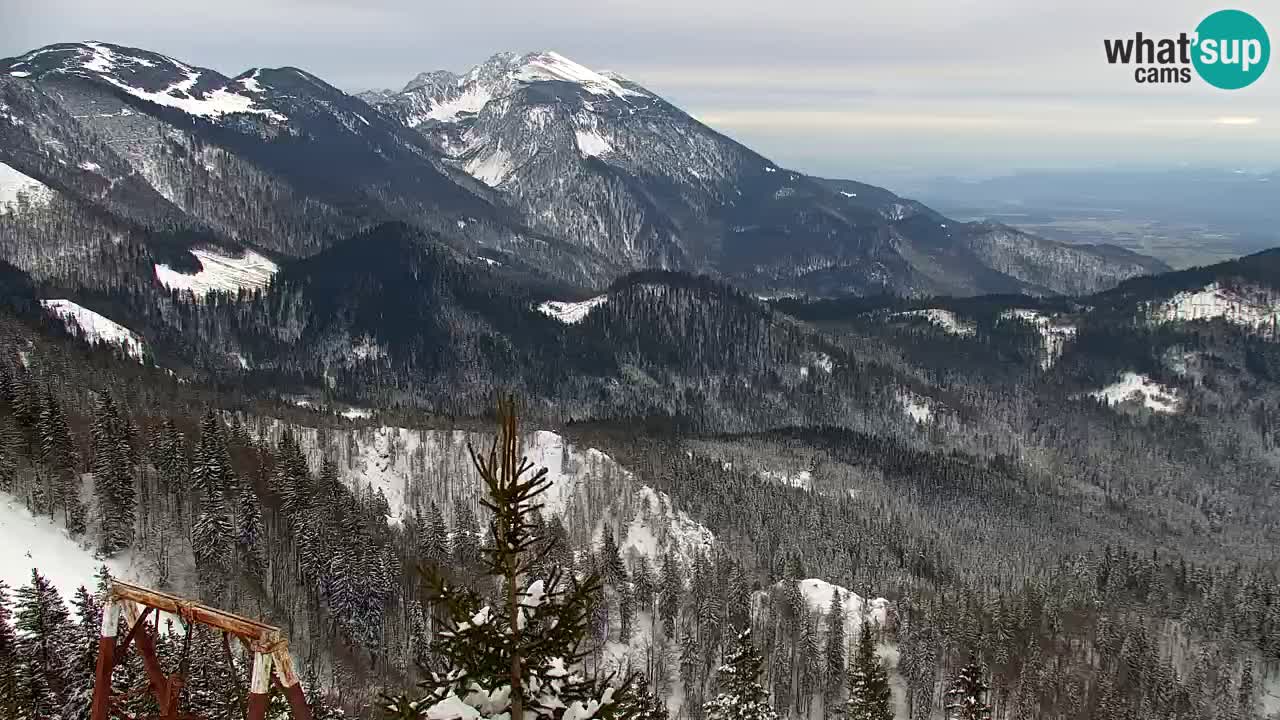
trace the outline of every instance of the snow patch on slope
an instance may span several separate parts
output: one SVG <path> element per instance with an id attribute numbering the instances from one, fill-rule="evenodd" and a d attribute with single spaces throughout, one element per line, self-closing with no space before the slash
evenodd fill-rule
<path id="1" fill-rule="evenodd" d="M 191 93 L 203 73 L 171 59 L 174 66 L 185 72 L 185 79 L 178 81 L 161 91 L 150 91 L 129 85 L 111 74 L 119 63 L 136 64 L 151 67 L 155 64 L 143 58 L 123 57 L 109 48 L 98 43 L 86 43 L 82 52 L 85 56 L 82 65 L 83 69 L 98 75 L 100 79 L 135 97 L 153 104 L 176 109 L 193 116 L 215 118 L 235 114 L 258 114 L 280 123 L 287 122 L 287 117 L 271 109 L 257 107 L 253 99 L 236 93 L 224 86 L 205 93 L 202 98 Z M 242 82 L 243 88 L 253 89 Z"/>
<path id="2" fill-rule="evenodd" d="M 107 75 L 102 78 L 106 81 L 133 96 L 156 105 L 173 108 L 194 116 L 210 118 L 219 118 L 225 115 L 240 114 L 258 114 L 280 123 L 287 122 L 287 117 L 275 111 L 265 108 L 258 108 L 251 98 L 231 92 L 225 88 L 218 88 L 202 97 L 195 97 L 189 94 L 190 90 L 199 79 L 199 73 L 193 72 L 187 79 L 174 84 L 163 91 L 153 92 L 133 87 Z"/>
<path id="3" fill-rule="evenodd" d="M 825 374 L 830 375 L 833 371 L 835 367 L 834 359 L 828 354 L 821 352 L 807 353 L 806 359 L 807 365 L 799 367 L 799 373 L 802 378 L 808 378 L 811 372 L 811 368 L 818 370 Z"/>
<path id="4" fill-rule="evenodd" d="M 467 161 L 463 166 L 466 172 L 487 185 L 495 188 L 514 172 L 511 154 L 500 147 L 484 155 L 478 155 Z"/>
<path id="5" fill-rule="evenodd" d="M 385 347 L 376 342 L 374 338 L 366 336 L 360 338 L 358 342 L 353 344 L 350 351 L 353 358 L 360 361 L 381 359 L 386 357 L 388 353 Z"/>
<path id="6" fill-rule="evenodd" d="M 47 204 L 52 197 L 54 191 L 39 181 L 26 175 L 6 164 L 0 162 L 0 214 L 8 209 L 19 205 L 20 198 L 33 206 Z"/>
<path id="7" fill-rule="evenodd" d="M 8 493 L 0 492 L 0 526 L 4 539 L 0 544 L 0 579 L 10 586 L 11 592 L 30 583 L 32 570 L 36 569 L 53 583 L 65 601 L 70 601 L 79 585 L 94 589 L 95 576 L 101 566 L 105 563 L 114 577 L 129 581 L 145 580 L 145 573 L 133 565 L 132 558 L 125 554 L 101 560 L 78 539 L 70 535 L 62 525 L 46 517 L 32 515 L 21 502 Z"/>
<path id="8" fill-rule="evenodd" d="M 575 133 L 576 142 L 580 152 L 585 156 L 600 156 L 612 152 L 613 148 L 607 139 L 594 130 L 576 130 Z"/>
<path id="9" fill-rule="evenodd" d="M 194 275 L 176 271 L 165 264 L 156 264 L 154 268 L 157 280 L 165 287 L 171 290 L 184 290 L 193 292 L 197 297 L 203 297 L 214 291 L 234 293 L 241 289 L 252 290 L 265 287 L 278 270 L 278 266 L 268 258 L 250 250 L 239 257 L 230 256 L 206 249 L 193 249 L 189 252 L 196 257 L 202 269 Z"/>
<path id="10" fill-rule="evenodd" d="M 1043 356 L 1040 363 L 1042 369 L 1048 370 L 1063 353 L 1068 342 L 1075 338 L 1077 331 L 1076 326 L 1056 321 L 1050 317 L 1036 311 L 1027 309 L 1012 309 L 1001 312 L 1000 319 L 1020 321 L 1034 326 L 1042 338 Z"/>
<path id="11" fill-rule="evenodd" d="M 607 294 L 595 297 L 584 301 L 576 302 L 546 301 L 536 306 L 538 311 L 565 324 L 576 324 L 584 320 L 591 310 L 607 302 L 609 298 Z"/>
<path id="12" fill-rule="evenodd" d="M 927 423 L 932 419 L 933 410 L 930 402 L 924 397 L 909 391 L 898 391 L 897 398 L 905 414 L 914 421 L 920 423 Z"/>
<path id="13" fill-rule="evenodd" d="M 67 299 L 41 300 L 41 305 L 49 312 L 63 321 L 71 331 L 91 343 L 98 342 L 120 347 L 130 356 L 142 361 L 145 345 L 141 337 L 132 331 L 96 312 L 83 307 Z"/>
<path id="14" fill-rule="evenodd" d="M 457 97 L 433 102 L 429 110 L 420 117 L 411 118 L 409 123 L 411 127 L 417 126 L 426 120 L 434 120 L 442 122 L 456 122 L 461 114 L 466 113 L 472 114 L 480 112 L 493 97 L 492 91 L 489 87 L 477 84 L 469 87 Z"/>
<path id="15" fill-rule="evenodd" d="M 774 482 L 806 490 L 812 489 L 812 484 L 813 476 L 811 470 L 804 470 L 794 473 L 790 473 L 783 471 L 762 470 L 757 475 L 763 480 Z"/>
<path id="16" fill-rule="evenodd" d="M 1135 400 L 1154 412 L 1165 413 L 1173 413 L 1179 409 L 1181 402 L 1176 390 L 1156 382 L 1145 375 L 1133 372 L 1125 372 L 1118 381 L 1088 394 L 1110 405 L 1119 404 Z"/>
<path id="17" fill-rule="evenodd" d="M 575 465 L 575 459 L 569 452 L 570 447 L 563 437 L 550 431 L 536 431 L 524 438 L 521 450 L 524 455 L 535 467 L 546 468 L 547 477 L 552 483 L 540 498 L 543 513 L 549 515 L 563 515 L 571 498 L 578 488 L 580 466 Z"/>

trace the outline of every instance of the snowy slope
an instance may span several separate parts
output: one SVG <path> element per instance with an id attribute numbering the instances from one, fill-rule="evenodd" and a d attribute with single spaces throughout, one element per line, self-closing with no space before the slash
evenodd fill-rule
<path id="1" fill-rule="evenodd" d="M 240 257 L 225 255 L 209 249 L 191 249 L 191 254 L 195 256 L 201 265 L 201 270 L 193 275 L 173 270 L 167 264 L 155 264 L 156 279 L 165 287 L 174 290 L 185 290 L 193 292 L 198 298 L 215 291 L 234 293 L 240 290 L 252 290 L 265 287 L 279 269 L 275 262 L 249 249 Z"/>
<path id="2" fill-rule="evenodd" d="M 1179 409 L 1181 402 L 1176 390 L 1156 382 L 1145 375 L 1133 372 L 1125 372 L 1118 381 L 1091 393 L 1090 396 L 1112 405 L 1132 401 L 1136 401 L 1154 412 L 1173 413 Z"/>
<path id="3" fill-rule="evenodd" d="M 26 202 L 32 205 L 45 205 L 52 196 L 54 191 L 42 183 L 1 162 L 0 164 L 0 213 L 8 212 L 22 201 Z"/>
<path id="4" fill-rule="evenodd" d="M 716 540 L 709 530 L 673 506 L 668 496 L 640 483 L 630 472 L 598 449 L 578 447 L 557 433 L 541 430 L 523 435 L 521 452 L 538 468 L 546 467 L 552 484 L 541 499 L 544 514 L 561 516 L 575 543 L 598 541 L 606 525 L 614 532 L 623 558 L 647 557 L 655 565 L 668 551 L 690 564 L 698 552 L 710 549 Z M 378 426 L 341 432 L 327 429 L 323 441 L 314 428 L 293 428 L 314 471 L 318 469 L 326 456 L 335 462 L 344 481 L 356 491 L 383 495 L 388 502 L 390 522 L 398 523 L 417 510 L 423 511 L 434 501 L 448 514 L 457 502 L 468 504 L 478 513 L 482 489 L 466 447 L 470 442 L 478 452 L 486 452 L 492 440 L 491 434 L 461 430 L 422 430 L 398 427 Z M 285 427 L 276 419 L 258 417 L 259 433 L 276 442 Z"/>
<path id="5" fill-rule="evenodd" d="M 145 343 L 139 335 L 98 313 L 65 299 L 52 299 L 40 301 L 46 310 L 62 320 L 74 333 L 91 343 L 100 342 L 120 347 L 131 357 L 142 360 L 145 353 Z"/>
<path id="6" fill-rule="evenodd" d="M 581 322 L 592 310 L 608 301 L 608 295 L 601 295 L 584 301 L 576 302 L 546 301 L 538 305 L 536 309 L 546 315 L 566 324 L 575 324 Z"/>
<path id="7" fill-rule="evenodd" d="M 1148 306 L 1148 314 L 1154 324 L 1178 321 L 1200 321 L 1218 319 L 1255 331 L 1266 331 L 1274 333 L 1280 325 L 1280 300 L 1275 293 L 1259 288 L 1237 287 L 1233 288 L 1225 287 L 1217 283 L 1212 283 L 1198 290 L 1181 292 L 1161 303 L 1153 303 Z"/>
<path id="8" fill-rule="evenodd" d="M 598 131 L 590 130 L 575 130 L 575 140 L 580 152 L 585 156 L 602 156 L 612 151 L 612 146 L 606 138 L 601 135 Z"/>
<path id="9" fill-rule="evenodd" d="M 635 509 L 631 520 L 618 535 L 618 546 L 624 561 L 631 561 L 643 557 L 656 566 L 667 553 L 672 553 L 686 565 L 701 552 L 710 552 L 716 540 L 710 530 L 690 518 L 685 512 L 676 510 L 668 496 L 647 486 L 640 486 L 634 493 L 631 504 Z"/>
<path id="10" fill-rule="evenodd" d="M 101 566 L 106 563 L 113 576 L 125 580 L 145 580 L 145 573 L 133 565 L 131 557 L 124 555 L 104 560 L 100 559 L 77 538 L 70 536 L 60 522 L 53 521 L 46 517 L 35 517 L 16 499 L 7 493 L 0 493 L 0 535 L 4 540 L 0 545 L 0 578 L 13 590 L 30 582 L 32 569 L 37 569 L 55 585 L 65 600 L 69 600 L 81 584 L 92 589 L 95 576 Z"/>

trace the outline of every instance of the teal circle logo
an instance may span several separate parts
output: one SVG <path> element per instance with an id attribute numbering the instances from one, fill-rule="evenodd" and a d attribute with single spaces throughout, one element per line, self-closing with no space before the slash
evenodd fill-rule
<path id="1" fill-rule="evenodd" d="M 1263 25 L 1249 13 L 1238 10 L 1222 10 L 1213 13 L 1200 22 L 1196 29 L 1197 37 L 1193 58 L 1194 67 L 1203 80 L 1220 89 L 1234 90 L 1248 86 L 1260 77 L 1268 64 L 1270 52 L 1269 38 Z"/>

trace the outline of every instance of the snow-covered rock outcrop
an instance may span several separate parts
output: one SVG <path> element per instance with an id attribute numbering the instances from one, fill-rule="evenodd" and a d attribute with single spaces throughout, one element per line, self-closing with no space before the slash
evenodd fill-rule
<path id="1" fill-rule="evenodd" d="M 1041 368 L 1047 370 L 1061 357 L 1068 343 L 1075 338 L 1078 330 L 1075 326 L 1034 310 L 1024 309 L 1010 309 L 1001 313 L 1001 319 L 1024 322 L 1034 327 L 1041 337 L 1042 345 Z"/>
<path id="2" fill-rule="evenodd" d="M 1158 324 L 1179 321 L 1203 321 L 1219 319 L 1255 332 L 1275 335 L 1280 328 L 1280 293 L 1265 289 L 1242 286 L 1228 287 L 1215 282 L 1200 289 L 1181 292 L 1162 302 L 1148 304 L 1147 313 L 1151 321 Z"/>
<path id="3" fill-rule="evenodd" d="M 922 309 L 895 313 L 893 317 L 917 317 L 922 318 L 950 334 L 963 337 L 973 337 L 976 333 L 976 328 L 974 324 L 958 317 L 956 313 L 949 310 L 934 308 Z"/>

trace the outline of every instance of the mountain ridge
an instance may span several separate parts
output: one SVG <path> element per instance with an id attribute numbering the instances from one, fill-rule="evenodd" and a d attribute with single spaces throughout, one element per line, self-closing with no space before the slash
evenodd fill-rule
<path id="1" fill-rule="evenodd" d="M 53 44 L 0 62 L 0 90 L 9 98 L 0 117 L 0 159 L 83 202 L 147 227 L 181 227 L 234 248 L 240 244 L 301 258 L 383 220 L 404 220 L 470 248 L 504 252 L 562 281 L 597 290 L 630 271 L 653 267 L 716 274 L 750 291 L 771 294 L 1030 292 L 1040 294 L 1093 292 L 1130 276 L 1164 269 L 1157 261 L 1103 248 L 1065 246 L 1005 227 L 954 222 L 918 203 L 863 183 L 816 178 L 787 169 L 707 126 L 632 80 L 596 72 L 553 51 L 499 54 L 461 74 L 439 71 L 418 74 L 398 93 L 352 97 L 299 68 L 252 68 L 232 77 L 157 53 L 99 42 Z"/>

